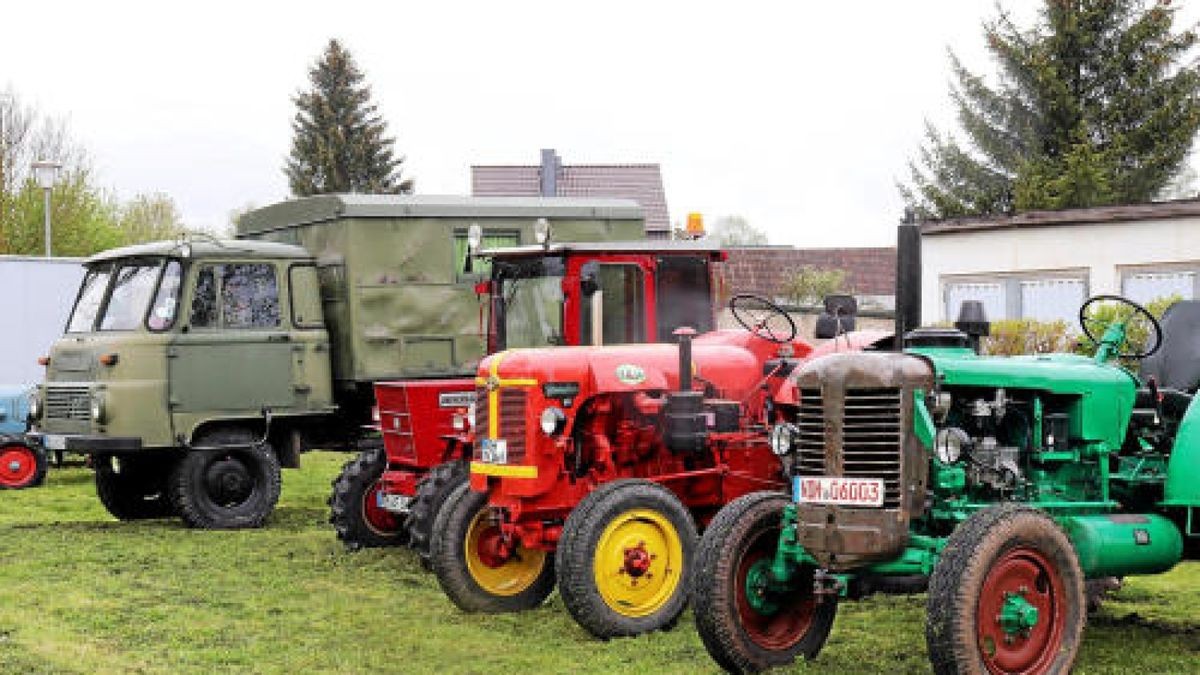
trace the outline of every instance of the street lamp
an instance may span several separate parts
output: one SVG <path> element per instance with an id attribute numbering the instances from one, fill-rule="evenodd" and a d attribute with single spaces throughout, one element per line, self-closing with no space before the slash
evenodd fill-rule
<path id="1" fill-rule="evenodd" d="M 37 181 L 44 193 L 44 223 L 45 257 L 51 257 L 51 190 L 61 167 L 60 163 L 48 160 L 41 160 L 33 163 L 32 165 Z"/>

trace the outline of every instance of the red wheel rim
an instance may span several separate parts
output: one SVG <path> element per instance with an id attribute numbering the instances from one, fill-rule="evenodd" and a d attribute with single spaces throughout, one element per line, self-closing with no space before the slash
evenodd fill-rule
<path id="1" fill-rule="evenodd" d="M 396 534 L 400 528 L 400 518 L 395 514 L 379 506 L 378 495 L 380 491 L 380 483 L 377 481 L 367 490 L 363 498 L 362 513 L 364 521 L 371 530 L 380 535 L 386 536 Z"/>
<path id="2" fill-rule="evenodd" d="M 742 629 L 751 640 L 765 649 L 775 651 L 789 649 L 798 643 L 811 628 L 817 604 L 812 594 L 811 573 L 798 575 L 795 590 L 778 598 L 779 610 L 771 614 L 764 614 L 754 609 L 747 596 L 747 578 L 752 567 L 761 560 L 768 559 L 774 555 L 774 548 L 778 538 L 778 528 L 760 534 L 738 562 L 734 583 L 736 590 L 735 603 Z"/>
<path id="3" fill-rule="evenodd" d="M 9 445 L 0 448 L 0 486 L 11 488 L 24 487 L 31 483 L 37 471 L 37 457 L 33 450 L 22 445 Z"/>
<path id="4" fill-rule="evenodd" d="M 1045 673 L 1057 655 L 1065 629 L 1067 608 L 1065 588 L 1057 567 L 1041 552 L 1028 547 L 1018 547 L 1007 552 L 992 566 L 984 579 L 976 617 L 977 642 L 983 661 L 990 673 L 1019 674 Z M 1037 609 L 1039 619 L 1033 627 L 1017 633 L 1006 631 L 999 620 L 1006 598 L 1014 594 Z"/>

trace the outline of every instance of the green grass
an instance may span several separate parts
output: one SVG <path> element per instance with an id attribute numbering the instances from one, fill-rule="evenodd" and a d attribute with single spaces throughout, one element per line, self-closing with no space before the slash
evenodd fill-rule
<path id="1" fill-rule="evenodd" d="M 573 623 L 556 596 L 540 609 L 520 615 L 466 615 L 454 609 L 408 549 L 345 552 L 326 523 L 329 484 L 345 457 L 314 452 L 303 470 L 285 472 L 283 498 L 267 529 L 239 532 L 194 532 L 171 520 L 121 524 L 111 519 L 95 499 L 89 471 L 79 468 L 52 470 L 45 488 L 0 494 L 0 673 L 204 673 L 232 671 L 275 673 L 494 672 L 716 672 L 695 633 L 690 614 L 673 631 L 606 643 L 593 641 Z M 1200 673 L 1200 563 L 1186 563 L 1167 575 L 1134 579 L 1090 622 L 1077 673 Z M 815 673 L 927 673 L 923 627 L 923 597 L 881 597 L 843 605 L 829 643 L 815 663 L 797 665 L 794 670 Z"/>

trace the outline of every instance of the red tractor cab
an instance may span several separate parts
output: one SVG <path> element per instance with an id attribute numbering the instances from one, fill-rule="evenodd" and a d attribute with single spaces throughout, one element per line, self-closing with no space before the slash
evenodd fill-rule
<path id="1" fill-rule="evenodd" d="M 473 264 L 486 266 L 487 279 L 475 285 L 480 297 L 480 329 L 490 354 L 511 348 L 638 343 L 672 340 L 671 332 L 683 325 L 712 329 L 716 322 L 714 297 L 720 284 L 720 263 L 726 255 L 714 245 L 695 242 L 639 241 L 635 242 L 566 243 L 483 250 Z M 467 451 L 462 441 L 476 388 L 473 374 L 461 378 L 380 382 L 374 387 L 383 449 L 370 449 L 346 465 L 333 487 L 330 518 L 340 538 L 350 547 L 395 545 L 408 541 L 426 559 L 432 518 L 447 494 L 467 480 Z"/>
<path id="2" fill-rule="evenodd" d="M 698 336 L 690 329 L 678 330 L 678 344 L 519 349 L 499 352 L 482 361 L 476 377 L 470 483 L 448 496 L 433 529 L 431 561 L 444 592 L 466 611 L 515 611 L 537 606 L 557 584 L 565 605 L 581 625 L 600 638 L 632 635 L 672 624 L 684 607 L 698 524 L 705 524 L 724 504 L 752 491 L 783 488 L 779 462 L 768 443 L 767 428 L 778 405 L 795 405 L 797 392 L 786 376 L 802 362 L 825 353 L 863 349 L 892 339 L 890 333 L 867 331 L 845 334 L 816 347 L 796 337 L 795 325 L 785 312 L 759 297 L 739 295 L 730 303 L 735 316 L 747 330 L 718 330 Z"/>

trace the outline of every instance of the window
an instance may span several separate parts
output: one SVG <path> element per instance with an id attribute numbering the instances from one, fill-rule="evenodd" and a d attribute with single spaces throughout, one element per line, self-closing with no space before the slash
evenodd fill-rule
<path id="1" fill-rule="evenodd" d="M 82 283 L 74 310 L 68 323 L 67 332 L 87 332 L 93 330 L 111 275 L 111 268 L 93 268 L 88 271 Z"/>
<path id="2" fill-rule="evenodd" d="M 594 292 L 585 292 L 581 306 L 581 345 L 594 344 L 592 321 L 597 300 L 601 303 L 602 319 L 601 336 L 604 344 L 616 344 L 639 343 L 645 341 L 644 274 L 636 264 L 602 264 L 597 266 L 592 276 Z M 585 264 L 584 277 L 589 272 Z"/>
<path id="3" fill-rule="evenodd" d="M 181 283 L 181 264 L 177 261 L 171 261 L 166 265 L 146 323 L 150 329 L 156 331 L 167 330 L 174 322 L 178 304 L 178 299 Z"/>
<path id="4" fill-rule="evenodd" d="M 1137 303 L 1145 305 L 1156 299 L 1175 296 L 1188 301 L 1196 297 L 1195 291 L 1197 275 L 1194 270 L 1151 270 L 1126 271 L 1123 275 L 1122 284 L 1122 295 Z"/>
<path id="5" fill-rule="evenodd" d="M 1022 318 L 1043 321 L 1063 320 L 1071 324 L 1076 321 L 1079 308 L 1087 297 L 1086 271 L 1073 272 L 1037 272 L 1025 274 L 999 274 L 992 276 L 974 276 L 967 278 L 943 278 L 943 319 L 953 322 L 957 319 L 963 300 L 974 300 L 982 303 L 987 319 L 991 321 Z"/>
<path id="6" fill-rule="evenodd" d="M 520 246 L 520 234 L 514 231 L 485 231 L 481 244 L 481 250 Z M 454 271 L 456 278 L 462 278 L 468 249 L 467 231 L 455 232 L 453 241 L 454 253 Z M 471 277 L 486 278 L 490 276 L 490 260 L 478 258 L 472 261 L 472 268 Z"/>
<path id="7" fill-rule="evenodd" d="M 274 266 L 270 264 L 237 264 L 204 265 L 199 272 L 193 297 L 191 320 L 193 327 L 262 328 L 279 326 L 280 320 L 278 297 L 278 289 Z"/>

